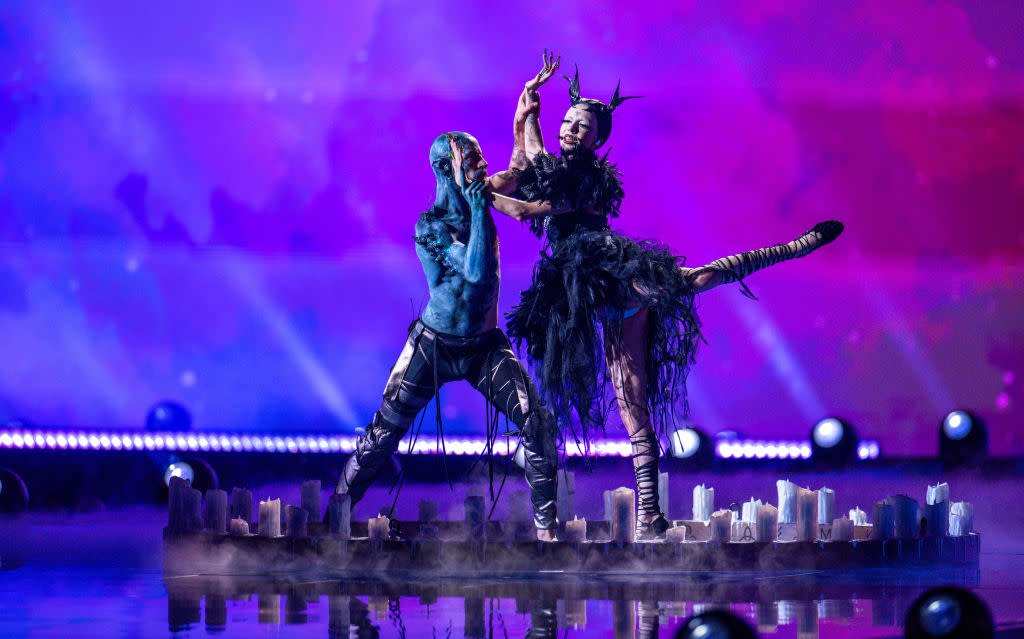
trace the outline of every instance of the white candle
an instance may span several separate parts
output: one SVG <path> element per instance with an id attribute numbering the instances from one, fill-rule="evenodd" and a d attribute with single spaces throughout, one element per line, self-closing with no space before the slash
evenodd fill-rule
<path id="1" fill-rule="evenodd" d="M 390 520 L 384 516 L 368 519 L 368 538 L 372 541 L 383 541 L 388 539 L 389 535 L 389 528 Z"/>
<path id="2" fill-rule="evenodd" d="M 710 521 L 711 516 L 714 511 L 714 488 L 705 488 L 704 484 L 694 486 L 693 493 L 693 520 L 706 522 Z"/>
<path id="3" fill-rule="evenodd" d="M 778 510 L 773 506 L 769 504 L 758 507 L 757 532 L 757 540 L 761 542 L 773 542 L 777 539 L 778 525 Z"/>
<path id="4" fill-rule="evenodd" d="M 309 480 L 302 483 L 300 490 L 300 502 L 301 508 L 307 512 L 307 523 L 320 522 L 322 518 L 321 503 L 321 480 Z"/>
<path id="5" fill-rule="evenodd" d="M 204 518 L 204 525 L 206 530 L 219 534 L 223 534 L 227 532 L 227 495 L 226 491 L 215 489 L 211 489 L 206 492 L 206 498 Z"/>
<path id="6" fill-rule="evenodd" d="M 841 542 L 847 542 L 852 541 L 854 533 L 854 525 L 852 521 L 846 517 L 841 517 L 833 520 L 832 527 L 832 541 Z"/>
<path id="7" fill-rule="evenodd" d="M 818 524 L 831 524 L 835 517 L 835 494 L 833 490 L 826 487 L 823 487 L 818 490 Z"/>
<path id="8" fill-rule="evenodd" d="M 349 539 L 351 535 L 351 526 L 350 509 L 351 499 L 349 494 L 335 494 L 330 497 L 328 506 L 329 534 L 333 537 L 341 539 Z"/>
<path id="9" fill-rule="evenodd" d="M 847 517 L 852 521 L 855 526 L 863 526 L 868 525 L 866 512 L 856 506 L 855 508 L 850 510 Z"/>
<path id="10" fill-rule="evenodd" d="M 259 536 L 264 537 L 277 537 L 281 536 L 281 503 L 279 498 L 273 500 L 261 501 L 259 504 L 259 520 L 258 524 Z"/>
<path id="11" fill-rule="evenodd" d="M 286 535 L 290 538 L 301 538 L 306 536 L 307 532 L 307 525 L 309 513 L 303 508 L 287 505 L 285 509 L 286 513 Z"/>
<path id="12" fill-rule="evenodd" d="M 813 491 L 800 487 L 797 491 L 797 511 L 796 515 L 797 533 L 797 541 L 815 541 L 817 537 L 818 515 L 817 511 L 818 507 L 818 496 L 817 491 Z"/>
<path id="13" fill-rule="evenodd" d="M 894 537 L 898 539 L 912 539 L 919 537 L 919 520 L 918 516 L 919 510 L 918 503 L 913 499 L 905 495 L 896 495 L 888 497 L 885 501 L 893 506 L 894 530 Z"/>
<path id="14" fill-rule="evenodd" d="M 635 492 L 631 489 L 620 487 L 613 492 L 614 514 L 612 537 L 613 541 L 624 543 L 633 543 L 635 534 Z"/>
<path id="15" fill-rule="evenodd" d="M 788 480 L 777 480 L 779 523 L 796 523 L 797 511 L 796 494 L 797 496 L 797 486 Z"/>
<path id="16" fill-rule="evenodd" d="M 587 539 L 586 519 L 574 519 L 565 523 L 565 541 L 572 543 L 584 543 Z"/>
<path id="17" fill-rule="evenodd" d="M 873 506 L 873 522 L 872 539 L 889 539 L 894 537 L 895 531 L 894 510 L 891 504 L 883 502 L 876 502 Z"/>
<path id="18" fill-rule="evenodd" d="M 710 520 L 710 540 L 716 542 L 726 542 L 730 541 L 732 523 L 734 514 L 732 510 L 724 509 L 712 513 Z"/>
<path id="19" fill-rule="evenodd" d="M 252 499 L 251 491 L 241 488 L 236 487 L 232 489 L 231 498 L 231 517 L 243 519 L 251 528 L 253 522 Z"/>

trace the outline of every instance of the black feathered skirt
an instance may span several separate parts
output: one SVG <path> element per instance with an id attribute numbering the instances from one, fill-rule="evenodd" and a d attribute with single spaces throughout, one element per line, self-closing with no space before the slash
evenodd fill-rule
<path id="1" fill-rule="evenodd" d="M 635 308 L 645 308 L 649 310 L 645 344 L 647 381 L 646 398 L 654 423 L 660 431 L 678 414 L 687 415 L 685 378 L 694 359 L 700 324 L 694 308 L 694 290 L 679 268 L 684 260 L 653 241 L 635 241 L 609 230 L 578 232 L 553 242 L 535 266 L 531 286 L 521 294 L 520 303 L 507 314 L 507 332 L 521 351 L 524 346 L 542 392 L 562 427 L 585 439 L 597 426 L 603 430 L 608 407 L 604 401 L 608 376 L 602 339 L 605 332 L 621 330 L 621 318 Z M 578 431 L 571 420 L 574 412 L 582 428 Z"/>

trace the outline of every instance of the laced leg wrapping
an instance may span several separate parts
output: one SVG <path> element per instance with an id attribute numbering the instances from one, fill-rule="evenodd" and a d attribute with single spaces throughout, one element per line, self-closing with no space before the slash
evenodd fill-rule
<path id="1" fill-rule="evenodd" d="M 781 244 L 733 255 L 718 259 L 698 271 L 713 270 L 721 273 L 724 279 L 723 284 L 738 281 L 759 270 L 786 260 L 802 257 L 834 240 L 843 230 L 843 224 L 837 221 L 827 221 L 818 224 L 795 240 L 787 244 Z"/>
<path id="2" fill-rule="evenodd" d="M 658 507 L 659 496 L 658 491 L 659 449 L 657 440 L 650 429 L 644 429 L 630 436 L 632 455 L 638 491 L 638 517 L 643 516 L 647 518 L 655 517 L 661 513 Z"/>
<path id="3" fill-rule="evenodd" d="M 347 460 L 336 489 L 336 493 L 350 495 L 352 507 L 362 498 L 383 465 L 396 451 L 400 440 L 405 431 L 402 427 L 393 424 L 382 418 L 378 411 L 373 421 L 366 429 L 366 433 L 357 440 L 356 449 Z"/>

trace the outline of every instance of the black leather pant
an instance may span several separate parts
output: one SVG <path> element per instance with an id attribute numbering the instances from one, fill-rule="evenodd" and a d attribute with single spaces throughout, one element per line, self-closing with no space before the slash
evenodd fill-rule
<path id="1" fill-rule="evenodd" d="M 396 452 L 400 441 L 412 425 L 416 416 L 434 396 L 444 383 L 465 379 L 516 425 L 521 432 L 526 464 L 525 475 L 530 487 L 535 526 L 542 529 L 555 529 L 555 475 L 557 460 L 554 419 L 542 405 L 535 387 L 521 363 L 517 360 L 507 337 L 497 328 L 481 335 L 462 337 L 438 333 L 417 320 L 411 327 L 407 342 L 386 386 L 381 406 L 345 464 L 336 492 L 350 494 L 352 506 L 360 500 L 385 461 Z"/>

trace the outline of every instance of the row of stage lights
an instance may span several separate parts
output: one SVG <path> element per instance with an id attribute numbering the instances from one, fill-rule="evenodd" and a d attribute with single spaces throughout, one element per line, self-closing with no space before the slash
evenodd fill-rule
<path id="1" fill-rule="evenodd" d="M 354 451 L 357 437 L 353 435 L 265 435 L 230 433 L 160 432 L 115 432 L 46 430 L 22 427 L 0 429 L 0 449 L 21 449 L 198 452 L 312 453 L 345 454 Z M 809 441 L 748 439 L 734 435 L 721 435 L 714 441 L 697 427 L 685 427 L 675 430 L 669 438 L 670 451 L 676 458 L 708 461 L 714 458 L 742 460 L 813 460 L 839 465 L 859 460 L 877 459 L 881 453 L 879 441 L 859 439 L 853 426 L 844 419 L 829 417 L 818 421 L 811 430 Z M 975 414 L 958 410 L 946 415 L 939 431 L 940 459 L 952 463 L 976 460 L 987 455 L 987 435 L 982 421 Z M 487 451 L 488 442 L 484 437 L 448 437 L 442 443 L 433 438 L 422 438 L 398 448 L 401 453 L 424 454 L 480 455 Z M 631 451 L 630 441 L 605 439 L 590 442 L 589 455 L 600 457 L 630 457 Z M 519 443 L 515 439 L 499 438 L 492 443 L 492 453 L 502 455 L 513 454 Z M 588 452 L 581 446 L 569 444 L 565 453 L 572 457 L 582 456 Z"/>
<path id="2" fill-rule="evenodd" d="M 203 434 L 59 431 L 0 430 L 0 448 L 13 449 L 162 451 L 185 452 L 349 453 L 355 449 L 356 436 L 295 435 L 283 436 L 212 433 Z M 735 439 L 718 441 L 714 449 L 718 457 L 726 459 L 809 459 L 813 453 L 810 442 Z M 478 455 L 485 452 L 488 443 L 484 438 L 449 437 L 444 441 L 444 453 L 458 455 Z M 695 428 L 678 429 L 672 439 L 672 452 L 677 457 L 690 457 L 701 444 L 701 436 Z M 602 457 L 628 457 L 632 454 L 629 440 L 596 440 L 590 443 L 590 455 Z M 433 454 L 441 452 L 437 441 L 418 440 L 410 451 L 415 454 Z M 858 453 L 860 459 L 876 458 L 879 454 L 878 442 L 860 442 Z M 517 442 L 500 439 L 493 443 L 493 453 L 508 454 L 515 449 Z M 575 445 L 567 446 L 567 456 L 583 456 L 583 450 Z M 402 446 L 399 452 L 410 452 L 407 446 Z"/>

